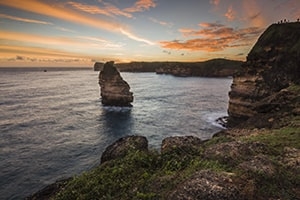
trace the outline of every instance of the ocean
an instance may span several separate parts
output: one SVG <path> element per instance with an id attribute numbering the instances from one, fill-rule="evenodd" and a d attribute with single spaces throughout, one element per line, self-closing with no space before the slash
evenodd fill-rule
<path id="1" fill-rule="evenodd" d="M 199 137 L 205 140 L 210 138 L 223 128 L 214 121 L 218 118 L 227 115 L 228 95 L 232 79 L 228 78 L 175 77 L 170 75 L 158 75 L 154 73 L 121 73 L 123 79 L 128 82 L 134 95 L 133 108 L 102 107 L 100 97 L 100 89 L 98 83 L 98 73 L 88 69 L 84 70 L 66 70 L 50 69 L 46 72 L 40 69 L 0 69 L 0 167 L 0 199 L 22 199 L 29 195 L 58 180 L 79 174 L 94 167 L 100 163 L 101 154 L 109 144 L 122 137 L 129 135 L 141 135 L 147 137 L 150 147 L 159 151 L 161 142 L 165 137 L 191 135 Z"/>

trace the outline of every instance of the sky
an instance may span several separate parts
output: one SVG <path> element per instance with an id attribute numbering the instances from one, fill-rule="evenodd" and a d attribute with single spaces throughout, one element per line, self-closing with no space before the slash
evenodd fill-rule
<path id="1" fill-rule="evenodd" d="M 189 62 L 202 61 L 217 58 L 224 58 L 238 60 L 244 60 L 262 32 L 270 25 L 281 20 L 296 21 L 300 16 L 300 0 L 163 0 L 0 0 L 0 67 L 46 66 L 91 67 L 96 62 L 104 62 L 112 60 L 116 62 L 147 61 L 176 61 Z"/>

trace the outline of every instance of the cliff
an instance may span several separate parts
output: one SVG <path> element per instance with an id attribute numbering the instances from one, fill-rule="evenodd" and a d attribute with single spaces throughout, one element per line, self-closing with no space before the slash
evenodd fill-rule
<path id="1" fill-rule="evenodd" d="M 133 102 L 133 94 L 134 93 L 130 92 L 130 88 L 129 84 L 125 81 L 123 79 L 118 71 L 114 65 L 113 61 L 104 64 L 103 69 L 100 71 L 99 76 L 99 84 L 101 88 L 101 100 L 103 105 L 110 106 L 131 106 L 131 102 Z"/>
<path id="2" fill-rule="evenodd" d="M 200 62 L 138 62 L 124 63 L 120 63 L 116 65 L 119 70 L 125 72 L 155 72 L 158 74 L 170 74 L 176 76 L 189 76 L 212 77 L 226 77 L 231 76 L 240 69 L 242 62 L 238 61 L 223 59 L 213 59 L 208 61 Z"/>
<path id="3" fill-rule="evenodd" d="M 274 24 L 267 28 L 257 41 L 247 57 L 247 61 L 243 65 L 241 71 L 235 74 L 229 95 L 230 98 L 228 111 L 229 117 L 229 126 L 233 126 L 251 119 L 253 124 L 253 120 L 257 119 L 257 124 L 261 127 L 269 127 L 280 122 L 278 120 L 275 123 L 273 115 L 278 115 L 278 113 L 292 113 L 298 104 L 291 104 L 291 102 L 296 101 L 298 95 L 285 89 L 296 84 L 300 84 L 300 22 L 296 23 Z"/>

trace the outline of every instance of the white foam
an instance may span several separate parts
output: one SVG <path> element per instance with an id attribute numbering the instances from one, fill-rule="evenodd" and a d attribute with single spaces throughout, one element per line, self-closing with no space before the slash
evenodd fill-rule
<path id="1" fill-rule="evenodd" d="M 215 113 L 208 113 L 204 115 L 205 120 L 214 126 L 224 129 L 226 129 L 226 128 L 216 121 L 220 118 L 228 116 L 227 115 L 227 113 L 221 112 L 217 112 Z"/>

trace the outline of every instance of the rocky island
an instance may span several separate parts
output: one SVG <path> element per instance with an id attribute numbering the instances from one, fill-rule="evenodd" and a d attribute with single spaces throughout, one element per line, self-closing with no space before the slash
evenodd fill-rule
<path id="1" fill-rule="evenodd" d="M 101 88 L 101 100 L 103 105 L 108 106 L 131 106 L 131 102 L 133 102 L 133 94 L 134 93 L 130 92 L 130 88 L 129 84 L 125 81 L 124 81 L 119 72 L 115 66 L 113 61 L 112 61 L 105 63 L 102 70 L 100 71 L 99 76 L 99 84 Z"/>
<path id="2" fill-rule="evenodd" d="M 261 200 L 268 199 L 300 199 L 300 118 L 299 114 L 300 102 L 300 87 L 299 82 L 300 62 L 300 23 L 272 24 L 261 36 L 249 54 L 241 71 L 235 74 L 230 94 L 230 99 L 228 111 L 230 128 L 216 134 L 212 139 L 204 141 L 192 136 L 164 138 L 159 152 L 149 149 L 147 138 L 140 136 L 129 136 L 120 139 L 108 147 L 101 157 L 101 164 L 92 170 L 67 180 L 56 183 L 30 197 L 30 199 L 46 199 L 50 197 L 54 199 L 173 199 L 222 199 L 226 200 L 255 199 Z"/>

